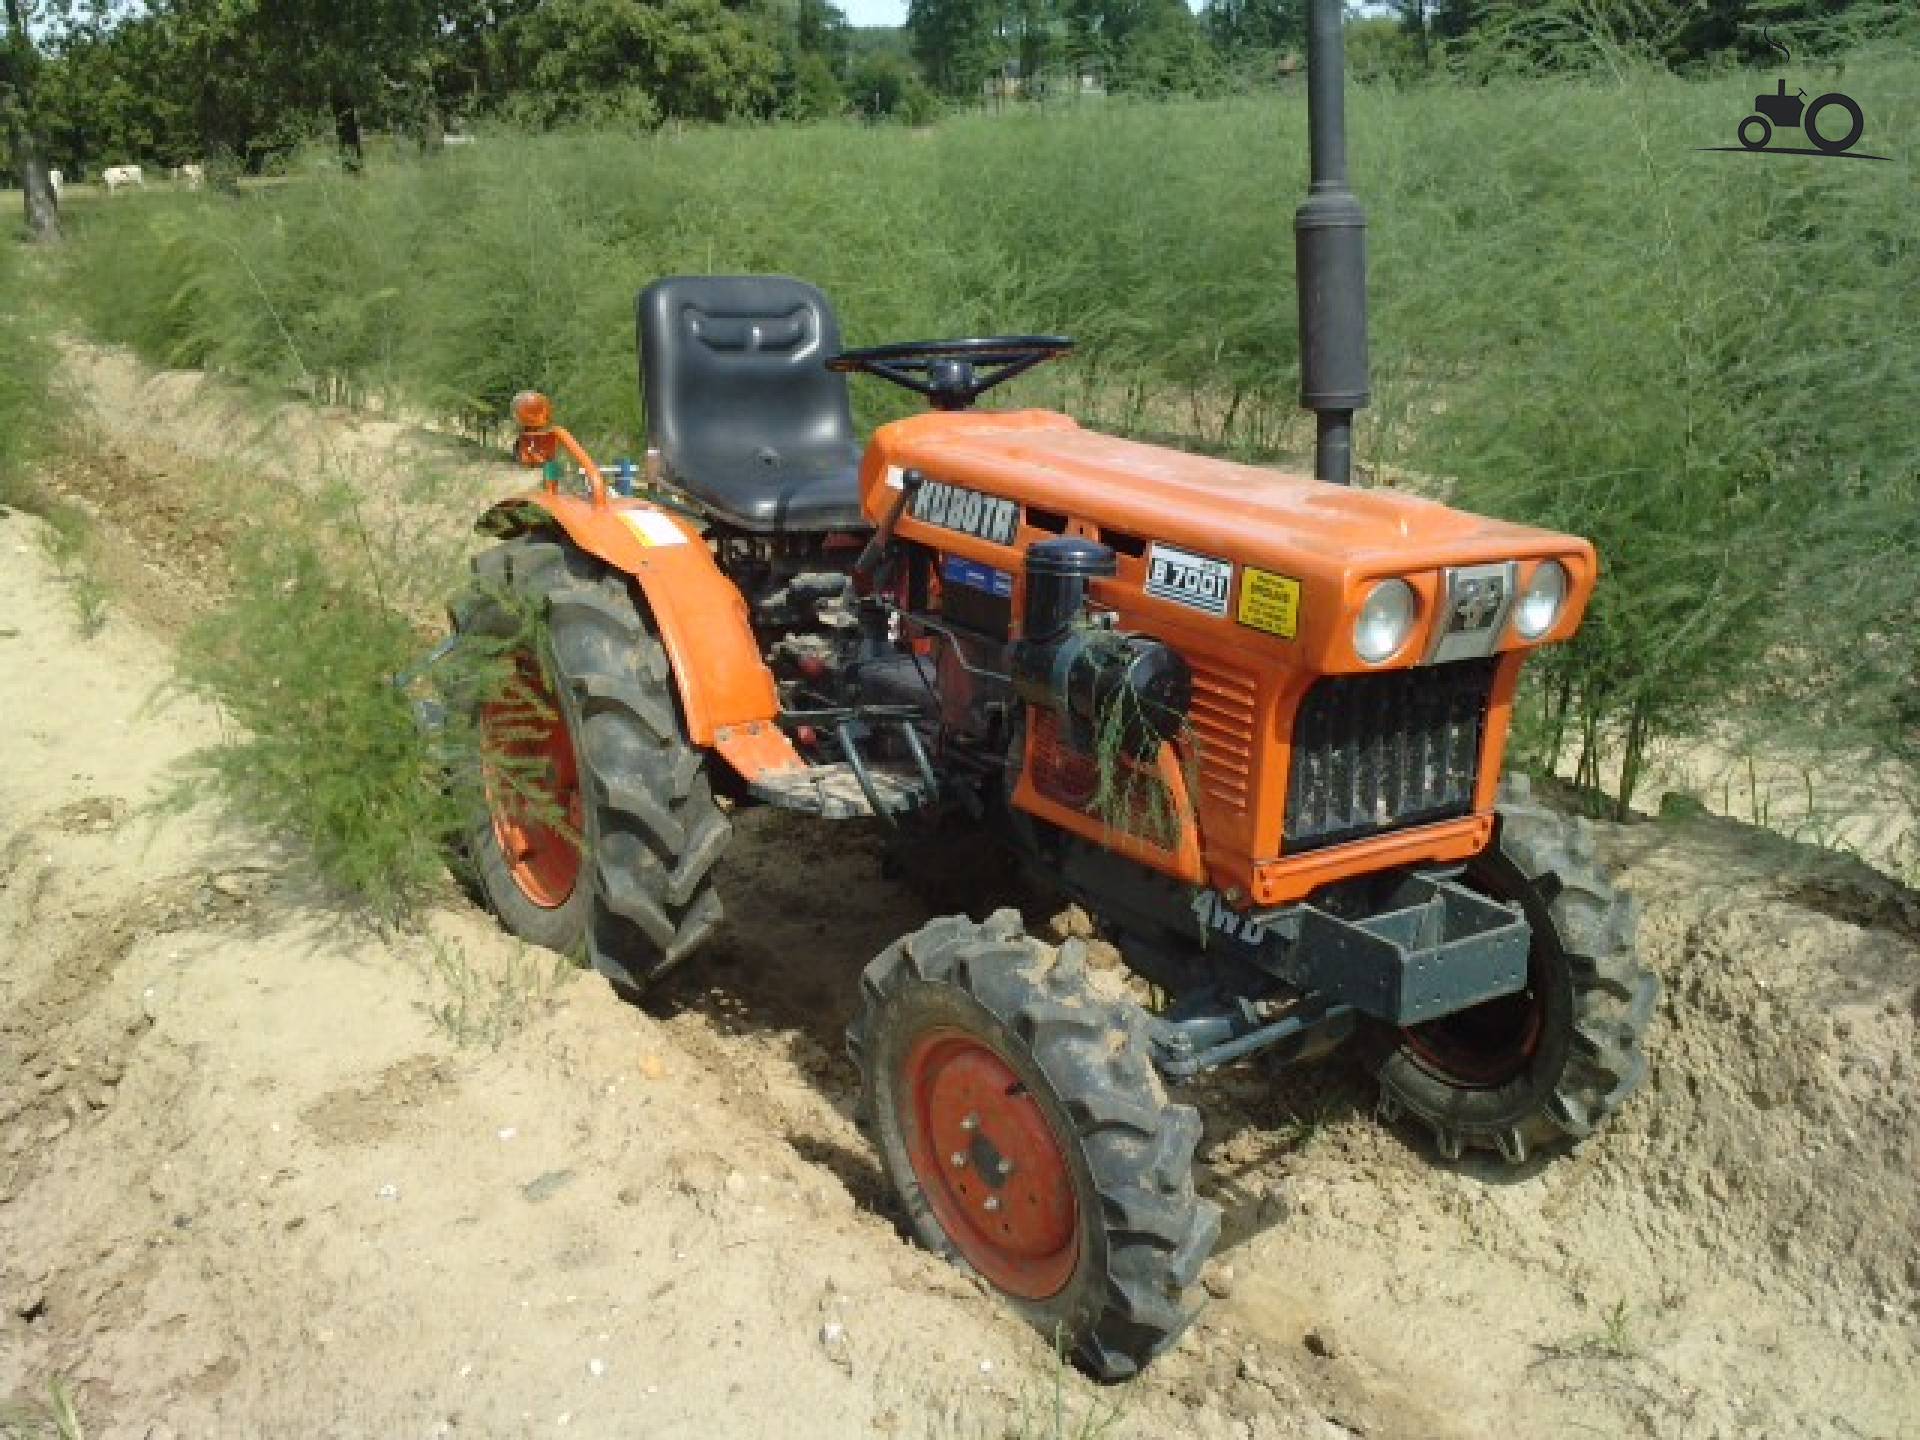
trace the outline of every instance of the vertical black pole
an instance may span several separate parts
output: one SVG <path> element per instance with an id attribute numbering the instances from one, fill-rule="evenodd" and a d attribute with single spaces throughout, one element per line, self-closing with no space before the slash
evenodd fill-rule
<path id="1" fill-rule="evenodd" d="M 1308 43 L 1308 111 L 1311 166 L 1310 195 L 1295 213 L 1296 259 L 1303 406 L 1316 411 L 1316 476 L 1331 483 L 1350 484 L 1352 414 L 1369 402 L 1366 325 L 1364 212 L 1348 187 L 1344 106 L 1344 0 L 1310 0 Z"/>

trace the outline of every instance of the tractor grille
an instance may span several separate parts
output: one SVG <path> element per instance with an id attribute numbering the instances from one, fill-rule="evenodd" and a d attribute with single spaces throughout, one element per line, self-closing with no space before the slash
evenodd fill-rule
<path id="1" fill-rule="evenodd" d="M 1250 804 L 1256 686 L 1254 679 L 1243 672 L 1210 663 L 1194 663 L 1190 724 L 1197 760 L 1199 787 L 1205 795 L 1236 810 L 1246 810 Z"/>
<path id="2" fill-rule="evenodd" d="M 1295 718 L 1284 844 L 1287 854 L 1325 847 L 1400 828 L 1462 816 L 1471 810 L 1497 658 L 1490 657 L 1428 667 L 1320 679 L 1309 691 Z"/>

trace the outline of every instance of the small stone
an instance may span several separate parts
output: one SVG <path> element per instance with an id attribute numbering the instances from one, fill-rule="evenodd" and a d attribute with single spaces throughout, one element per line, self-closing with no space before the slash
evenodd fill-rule
<path id="1" fill-rule="evenodd" d="M 1303 1338 L 1303 1344 L 1309 1352 L 1321 1358 L 1330 1359 L 1336 1358 L 1345 1352 L 1345 1348 L 1336 1332 L 1324 1325 L 1308 1330 Z"/>
<path id="2" fill-rule="evenodd" d="M 644 1079 L 654 1081 L 664 1078 L 667 1072 L 665 1064 L 658 1055 L 648 1054 L 641 1059 L 638 1066 L 639 1072 Z"/>
<path id="3" fill-rule="evenodd" d="M 595 1356 L 589 1360 L 587 1365 L 588 1373 L 595 1378 L 601 1378 L 606 1374 L 607 1364 L 605 1360 Z"/>
<path id="4" fill-rule="evenodd" d="M 575 1178 L 576 1172 L 570 1169 L 561 1169 L 542 1173 L 523 1187 L 523 1195 L 530 1203 L 543 1203 Z"/>
<path id="5" fill-rule="evenodd" d="M 837 1321 L 829 1321 L 822 1325 L 819 1334 L 820 1343 L 830 1349 L 837 1348 L 845 1344 L 847 1332 L 844 1325 Z"/>
<path id="6" fill-rule="evenodd" d="M 517 1127 L 504 1127 L 497 1131 L 497 1137 L 499 1141 L 506 1142 L 511 1141 L 517 1137 Z"/>
<path id="7" fill-rule="evenodd" d="M 1219 1264 L 1209 1267 L 1203 1278 L 1203 1286 L 1214 1298 L 1223 1300 L 1228 1298 L 1233 1292 L 1236 1279 L 1236 1273 L 1231 1265 Z"/>
<path id="8" fill-rule="evenodd" d="M 571 1424 L 572 1416 L 572 1412 L 561 1412 L 555 1422 L 557 1427 L 565 1427 Z"/>
<path id="9" fill-rule="evenodd" d="M 244 899 L 250 894 L 252 886 L 244 872 L 226 872 L 212 876 L 208 882 L 209 886 L 217 892 L 229 898 Z"/>
<path id="10" fill-rule="evenodd" d="M 1091 939 L 1096 931 L 1093 922 L 1087 911 L 1078 905 L 1072 905 L 1051 918 L 1049 926 L 1055 938 L 1062 941 L 1075 938 L 1082 939 Z"/>
<path id="11" fill-rule="evenodd" d="M 748 1188 L 748 1182 L 745 1176 L 737 1171 L 730 1171 L 725 1178 L 724 1186 L 728 1194 L 737 1198 L 746 1195 Z"/>
<path id="12" fill-rule="evenodd" d="M 401 1194 L 397 1185 L 390 1182 L 381 1186 L 376 1193 L 377 1198 L 385 1200 L 397 1200 Z"/>
<path id="13" fill-rule="evenodd" d="M 991 1359 L 982 1359 L 979 1364 L 980 1372 L 984 1374 L 991 1374 L 995 1368 L 994 1363 Z"/>

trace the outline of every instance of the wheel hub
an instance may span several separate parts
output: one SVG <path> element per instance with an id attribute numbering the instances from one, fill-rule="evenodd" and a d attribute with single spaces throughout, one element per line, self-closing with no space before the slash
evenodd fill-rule
<path id="1" fill-rule="evenodd" d="M 947 1237 L 985 1279 L 1007 1293 L 1027 1299 L 1046 1299 L 1065 1286 L 1078 1261 L 1079 1216 L 1068 1158 L 1038 1102 L 1002 1056 L 979 1039 L 956 1030 L 937 1030 L 919 1038 L 903 1065 L 904 1099 L 910 1108 L 909 1157 L 920 1187 Z"/>
<path id="2" fill-rule="evenodd" d="M 537 660 L 524 653 L 517 661 L 515 677 L 505 697 L 482 706 L 481 719 L 486 795 L 495 835 L 516 884 L 533 904 L 550 909 L 563 905 L 575 890 L 581 870 L 584 809 L 573 742 L 558 704 Z"/>
<path id="3" fill-rule="evenodd" d="M 1418 1060 L 1448 1081 L 1485 1088 L 1497 1088 L 1524 1072 L 1539 1047 L 1544 1030 L 1544 1003 L 1531 985 L 1527 989 L 1402 1031 L 1407 1047 Z"/>

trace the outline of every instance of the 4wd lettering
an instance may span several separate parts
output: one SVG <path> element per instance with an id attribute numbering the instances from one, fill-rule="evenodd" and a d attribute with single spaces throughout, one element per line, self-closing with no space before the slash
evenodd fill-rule
<path id="1" fill-rule="evenodd" d="M 1019 506 L 1016 502 L 995 497 L 961 487 L 927 480 L 916 493 L 910 506 L 913 518 L 1002 545 L 1013 545 L 1018 526 Z"/>
<path id="2" fill-rule="evenodd" d="M 1192 899 L 1192 910 L 1201 926 L 1251 946 L 1258 946 L 1266 939 L 1267 926 L 1231 909 L 1216 890 L 1206 889 L 1197 892 Z"/>
<path id="3" fill-rule="evenodd" d="M 1234 568 L 1230 562 L 1195 554 L 1156 541 L 1149 549 L 1147 573 L 1144 588 L 1146 594 L 1218 616 L 1226 615 Z"/>

